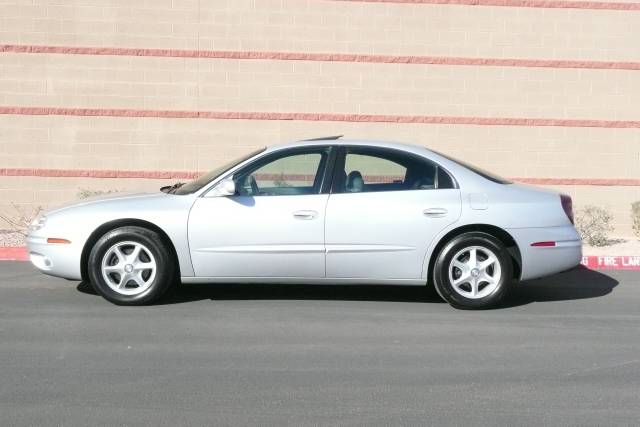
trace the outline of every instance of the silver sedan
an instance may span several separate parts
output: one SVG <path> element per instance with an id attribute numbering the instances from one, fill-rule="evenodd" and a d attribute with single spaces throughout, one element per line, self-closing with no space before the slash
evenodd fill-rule
<path id="1" fill-rule="evenodd" d="M 390 284 L 434 286 L 441 297 L 457 308 L 484 308 L 497 305 L 517 281 L 545 276 L 576 267 L 581 261 L 581 240 L 573 225 L 572 202 L 568 196 L 533 187 L 516 184 L 465 163 L 419 146 L 384 142 L 349 140 L 330 137 L 261 149 L 185 184 L 177 184 L 149 194 L 120 194 L 86 200 L 51 210 L 34 220 L 27 240 L 31 262 L 44 273 L 69 279 L 89 281 L 104 298 L 116 304 L 131 305 L 148 304 L 160 298 L 172 284 L 209 282 L 246 283 Z"/>

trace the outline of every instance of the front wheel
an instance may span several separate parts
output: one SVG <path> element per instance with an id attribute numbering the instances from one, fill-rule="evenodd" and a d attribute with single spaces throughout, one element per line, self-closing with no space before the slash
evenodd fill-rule
<path id="1" fill-rule="evenodd" d="M 172 259 L 159 235 L 155 232 L 141 227 L 129 226 L 115 229 L 108 232 L 97 241 L 91 251 L 88 262 L 88 270 L 91 283 L 97 292 L 106 299 L 113 303 L 120 305 L 139 305 L 148 304 L 160 298 L 167 290 L 174 280 L 175 265 Z"/>
<path id="2" fill-rule="evenodd" d="M 455 308 L 464 309 L 478 309 L 489 308 L 496 305 L 505 297 L 513 275 L 513 268 L 511 258 L 505 246 L 497 239 L 490 234 L 479 232 L 468 232 L 455 237 L 440 251 L 434 267 L 434 283 L 439 294 Z"/>

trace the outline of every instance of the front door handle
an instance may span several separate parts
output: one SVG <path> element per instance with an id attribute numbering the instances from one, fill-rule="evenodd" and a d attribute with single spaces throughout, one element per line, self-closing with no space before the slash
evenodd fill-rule
<path id="1" fill-rule="evenodd" d="M 302 220 L 310 220 L 316 218 L 318 214 L 318 212 L 311 210 L 302 210 L 293 213 L 294 218 Z"/>
<path id="2" fill-rule="evenodd" d="M 433 218 L 439 218 L 444 217 L 448 213 L 447 209 L 441 208 L 428 208 L 423 211 L 423 214 L 428 217 Z"/>

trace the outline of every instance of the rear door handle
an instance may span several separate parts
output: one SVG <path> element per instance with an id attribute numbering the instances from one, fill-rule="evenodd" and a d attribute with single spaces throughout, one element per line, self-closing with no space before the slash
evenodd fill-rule
<path id="1" fill-rule="evenodd" d="M 437 218 L 444 217 L 448 213 L 447 209 L 441 208 L 428 208 L 423 211 L 423 214 L 428 217 L 433 218 Z"/>
<path id="2" fill-rule="evenodd" d="M 293 213 L 294 218 L 302 220 L 310 220 L 316 218 L 318 214 L 318 212 L 311 210 L 300 210 L 302 211 L 297 211 Z"/>

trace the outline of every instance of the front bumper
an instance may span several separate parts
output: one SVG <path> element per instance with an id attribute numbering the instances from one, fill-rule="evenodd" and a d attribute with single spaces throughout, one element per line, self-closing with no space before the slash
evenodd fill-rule
<path id="1" fill-rule="evenodd" d="M 529 228 L 507 229 L 518 245 L 522 259 L 521 280 L 533 279 L 550 275 L 571 269 L 579 265 L 582 259 L 582 242 L 579 234 L 572 225 L 557 227 Z M 555 246 L 530 246 L 537 242 L 555 242 Z"/>
<path id="2" fill-rule="evenodd" d="M 26 238 L 30 261 L 37 269 L 46 274 L 58 277 L 75 280 L 81 280 L 80 262 L 82 249 L 81 245 L 72 243 L 68 244 L 57 244 L 47 243 L 47 238 L 39 236 L 30 235 Z"/>

